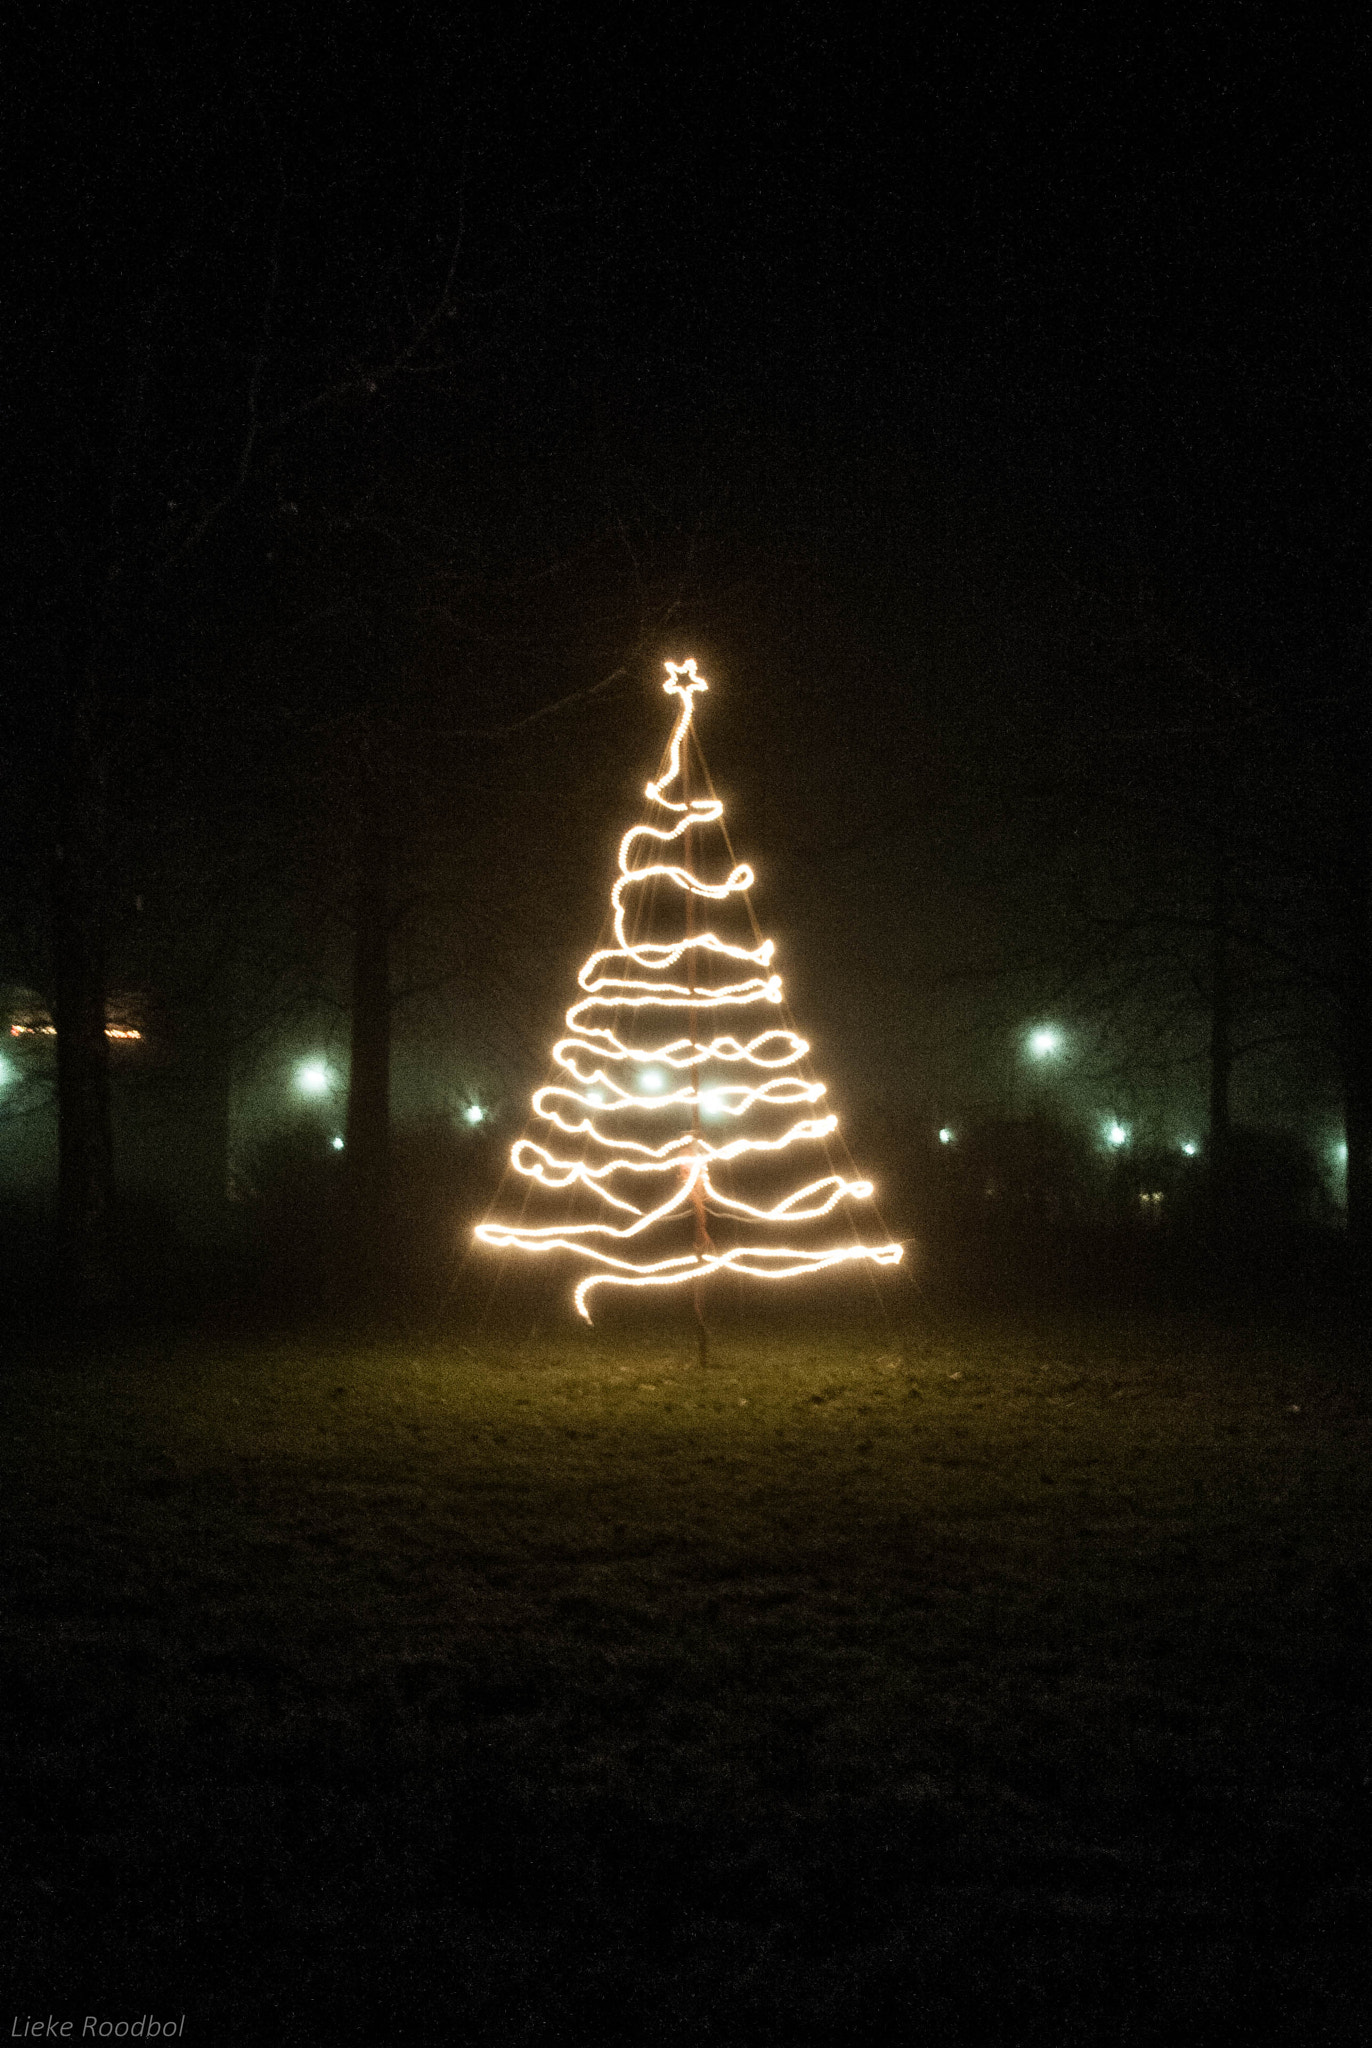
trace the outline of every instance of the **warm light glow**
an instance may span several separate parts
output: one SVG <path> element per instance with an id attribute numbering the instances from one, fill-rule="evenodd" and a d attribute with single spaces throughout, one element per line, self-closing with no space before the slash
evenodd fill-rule
<path id="1" fill-rule="evenodd" d="M 1062 1048 L 1063 1040 L 1062 1033 L 1055 1026 L 1045 1025 L 1036 1028 L 1030 1032 L 1027 1042 L 1030 1053 L 1035 1059 L 1046 1059 L 1054 1057 Z"/>
<path id="2" fill-rule="evenodd" d="M 300 1093 L 310 1097 L 321 1097 L 331 1093 L 334 1083 L 333 1074 L 324 1061 L 316 1059 L 301 1063 L 296 1069 L 295 1084 Z"/>
<path id="3" fill-rule="evenodd" d="M 485 1112 L 479 1104 L 471 1104 L 465 1112 L 465 1118 L 468 1123 L 474 1125 L 481 1123 L 484 1119 Z"/>
<path id="4" fill-rule="evenodd" d="M 55 1025 L 51 1023 L 41 1024 L 16 1023 L 9 1027 L 11 1037 L 43 1036 L 52 1038 L 57 1035 Z M 130 1027 L 106 1026 L 104 1035 L 108 1041 L 141 1041 L 143 1037 L 142 1030 Z"/>
<path id="5" fill-rule="evenodd" d="M 1104 1128 L 1104 1135 L 1106 1143 L 1113 1149 L 1120 1149 L 1128 1143 L 1130 1134 L 1127 1127 L 1116 1121 L 1111 1121 Z"/>
<path id="6" fill-rule="evenodd" d="M 770 970 L 774 944 L 741 945 L 690 927 L 696 899 L 720 904 L 752 887 L 753 870 L 741 862 L 721 881 L 707 881 L 665 852 L 692 829 L 719 823 L 724 806 L 714 797 L 676 797 L 696 695 L 709 687 L 691 661 L 667 664 L 666 692 L 680 700 L 665 775 L 647 785 L 646 797 L 676 822 L 633 826 L 621 838 L 612 895 L 614 946 L 592 952 L 577 977 L 583 995 L 566 1011 L 567 1034 L 553 1048 L 553 1060 L 567 1080 L 540 1088 L 531 1101 L 535 1115 L 580 1148 L 518 1140 L 510 1151 L 513 1169 L 543 1190 L 578 1190 L 616 1217 L 539 1225 L 485 1222 L 474 1233 L 486 1245 L 535 1253 L 567 1251 L 604 1269 L 583 1277 L 573 1293 L 578 1312 L 589 1321 L 588 1295 L 595 1286 L 670 1286 L 726 1270 L 776 1281 L 859 1259 L 890 1265 L 902 1257 L 899 1243 L 830 1245 L 809 1249 L 766 1241 L 716 1246 L 709 1227 L 736 1219 L 768 1228 L 827 1218 L 843 1201 L 869 1199 L 873 1184 L 830 1171 L 773 1201 L 751 1202 L 716 1185 L 710 1169 L 749 1158 L 761 1160 L 825 1138 L 838 1126 L 833 1114 L 800 1115 L 787 1126 L 704 1135 L 702 1120 L 739 1124 L 753 1112 L 818 1105 L 826 1088 L 793 1072 L 810 1051 L 803 1037 L 775 1024 L 744 1035 L 698 1035 L 700 1014 L 781 1005 L 782 978 Z M 634 942 L 625 923 L 635 892 L 655 883 L 681 891 L 687 912 L 687 935 L 679 940 Z M 693 1250 L 646 1258 L 648 1232 L 695 1221 Z M 700 1068 L 739 1068 L 740 1079 L 701 1085 Z M 666 1012 L 655 1035 L 638 1012 Z M 697 983 L 696 974 L 714 969 L 727 978 Z"/>

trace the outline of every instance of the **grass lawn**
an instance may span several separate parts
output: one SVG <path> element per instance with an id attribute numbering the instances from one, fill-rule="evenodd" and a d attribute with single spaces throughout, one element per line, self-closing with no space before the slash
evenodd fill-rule
<path id="1" fill-rule="evenodd" d="M 726 1329 L 702 1370 L 684 1333 L 453 1330 L 440 1341 L 126 1339 L 99 1358 L 12 1362 L 4 1374 L 6 1970 L 11 2015 L 186 2015 L 186 2042 L 885 2042 L 1063 2044 L 1367 2040 L 1372 1979 L 1372 1698 L 1368 1591 L 1369 1389 L 1311 1344 L 1172 1325 L 1021 1330 L 970 1323 L 902 1342 L 879 1323 L 830 1320 Z"/>

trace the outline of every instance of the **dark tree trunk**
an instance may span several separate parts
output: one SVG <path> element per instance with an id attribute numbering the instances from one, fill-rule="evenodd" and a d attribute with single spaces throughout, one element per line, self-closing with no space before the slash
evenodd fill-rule
<path id="1" fill-rule="evenodd" d="M 183 1176 L 181 1198 L 187 1205 L 187 1218 L 199 1232 L 214 1240 L 221 1234 L 226 1220 L 230 1171 L 230 1135 L 233 1074 L 233 1045 L 225 1013 L 223 1001 L 207 1005 L 211 1013 L 184 1029 L 181 1078 L 178 1092 L 182 1131 Z"/>
<path id="2" fill-rule="evenodd" d="M 1372 1291 L 1372 805 L 1364 795 L 1356 804 L 1351 828 L 1348 890 L 1349 942 L 1343 1005 L 1342 1056 L 1345 1108 L 1347 1227 L 1349 1251 L 1355 1285 L 1364 1300 Z"/>
<path id="3" fill-rule="evenodd" d="M 110 1101 L 105 937 L 106 881 L 106 793 L 91 729 L 85 678 L 79 677 L 62 750 L 51 856 L 51 947 L 59 1135 L 58 1228 L 58 1283 L 64 1303 L 79 1314 L 107 1306 L 114 1294 L 113 1219 L 113 1146 Z"/>
<path id="4" fill-rule="evenodd" d="M 383 836 L 369 833 L 360 848 L 354 902 L 351 1049 L 345 1144 L 348 1252 L 357 1281 L 373 1289 L 386 1271 L 390 1246 L 390 1071 L 392 1004 L 390 961 L 392 914 L 390 878 L 391 848 Z"/>
<path id="5" fill-rule="evenodd" d="M 1233 1061 L 1233 1016 L 1234 1002 L 1229 857 L 1226 821 L 1222 815 L 1217 819 L 1211 881 L 1210 932 L 1210 996 L 1208 1164 L 1211 1221 L 1217 1228 L 1226 1225 L 1232 1215 L 1232 1143 L 1231 1092 Z"/>

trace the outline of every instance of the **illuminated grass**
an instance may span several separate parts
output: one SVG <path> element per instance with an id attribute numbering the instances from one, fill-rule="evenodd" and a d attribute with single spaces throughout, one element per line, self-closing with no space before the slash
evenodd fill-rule
<path id="1" fill-rule="evenodd" d="M 1174 2041 L 1234 2022 L 1358 2039 L 1372 1873 L 1366 1408 L 1330 1364 L 1281 1344 L 1232 1346 L 1187 1334 L 954 1332 L 903 1351 L 881 1329 L 760 1337 L 736 1329 L 700 1371 L 684 1337 L 414 1344 L 149 1347 L 101 1365 L 12 1371 L 3 1452 L 12 1573 L 5 1693 L 17 1706 L 5 1782 L 19 1794 L 9 1873 L 16 2010 L 186 2007 L 203 2040 L 333 2040 L 389 2014 L 491 2040 L 823 2039 L 845 2024 L 856 2040 L 916 2015 L 942 2039 Z"/>

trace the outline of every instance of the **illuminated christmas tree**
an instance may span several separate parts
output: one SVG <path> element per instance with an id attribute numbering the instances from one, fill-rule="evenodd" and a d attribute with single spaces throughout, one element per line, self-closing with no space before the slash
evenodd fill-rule
<path id="1" fill-rule="evenodd" d="M 675 1286 L 727 1272 L 777 1282 L 856 1260 L 890 1265 L 902 1257 L 899 1243 L 865 1244 L 850 1218 L 850 1239 L 835 1241 L 843 1208 L 869 1200 L 873 1185 L 834 1170 L 827 1150 L 838 1119 L 821 1109 L 825 1084 L 808 1076 L 806 1040 L 776 1019 L 784 1003 L 781 977 L 771 969 L 774 946 L 759 934 L 747 899 L 754 872 L 731 858 L 722 813 L 692 733 L 694 699 L 709 687 L 692 662 L 668 663 L 665 689 L 680 705 L 659 778 L 647 785 L 647 799 L 672 822 L 638 824 L 623 834 L 611 899 L 614 944 L 592 952 L 577 977 L 583 994 L 566 1013 L 567 1034 L 552 1048 L 559 1079 L 534 1093 L 532 1112 L 550 1131 L 547 1144 L 524 1136 L 512 1148 L 511 1165 L 529 1186 L 519 1221 L 483 1221 L 475 1236 L 488 1246 L 538 1253 L 566 1252 L 592 1268 L 575 1286 L 575 1307 L 589 1321 L 588 1297 L 595 1287 Z M 693 747 L 706 795 L 691 795 Z M 710 905 L 710 928 L 699 928 L 701 905 Z M 723 858 L 711 858 L 712 834 Z"/>

